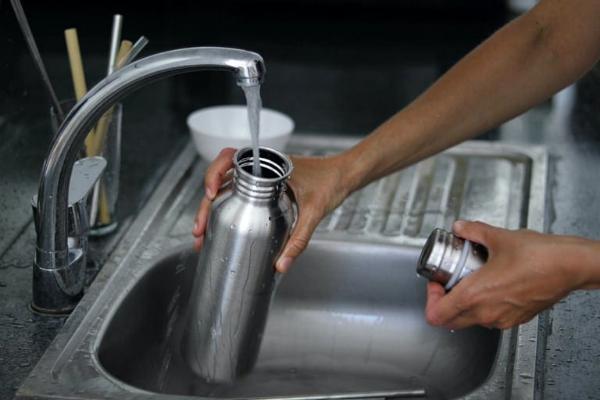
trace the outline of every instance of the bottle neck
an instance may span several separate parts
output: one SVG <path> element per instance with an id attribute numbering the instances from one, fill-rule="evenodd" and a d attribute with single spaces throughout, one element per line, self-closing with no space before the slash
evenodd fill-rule
<path id="1" fill-rule="evenodd" d="M 255 176 L 252 172 L 254 159 L 251 148 L 243 148 L 237 151 L 234 156 L 234 168 L 233 187 L 236 192 L 247 197 L 258 200 L 270 200 L 278 197 L 281 193 L 285 186 L 285 182 L 289 177 L 293 168 L 290 159 L 285 155 L 273 149 L 262 147 L 259 150 L 261 176 Z"/>

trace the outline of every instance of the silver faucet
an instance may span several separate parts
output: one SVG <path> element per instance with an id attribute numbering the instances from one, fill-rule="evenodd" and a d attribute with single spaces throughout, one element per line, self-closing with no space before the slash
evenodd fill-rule
<path id="1" fill-rule="evenodd" d="M 67 313 L 75 307 L 83 292 L 84 275 L 80 271 L 78 255 L 86 251 L 69 239 L 68 209 L 69 183 L 74 164 L 88 132 L 104 112 L 129 93 L 159 79 L 187 72 L 206 69 L 227 70 L 234 73 L 239 86 L 254 86 L 262 83 L 265 71 L 263 59 L 256 53 L 236 49 L 209 47 L 200 47 L 175 50 L 157 54 L 137 61 L 108 76 L 89 91 L 87 95 L 78 102 L 67 116 L 59 129 L 43 166 L 37 198 L 36 222 L 37 242 L 33 270 L 33 294 L 32 307 L 38 311 L 52 313 Z"/>

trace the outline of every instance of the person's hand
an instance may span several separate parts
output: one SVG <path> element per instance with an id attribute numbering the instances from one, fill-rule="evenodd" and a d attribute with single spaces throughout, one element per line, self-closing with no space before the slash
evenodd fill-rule
<path id="1" fill-rule="evenodd" d="M 457 221 L 453 228 L 455 235 L 483 245 L 488 249 L 489 257 L 485 265 L 459 282 L 448 294 L 440 284 L 429 282 L 427 291 L 426 319 L 430 324 L 455 329 L 476 325 L 504 329 L 529 321 L 538 313 L 554 304 L 573 290 L 590 287 L 589 270 L 584 266 L 596 264 L 597 250 L 598 244 L 590 240 L 575 237 L 548 235 L 526 230 L 511 231 L 494 227 L 480 222 Z"/>
<path id="2" fill-rule="evenodd" d="M 228 181 L 230 175 L 230 171 L 233 166 L 233 157 L 236 151 L 234 148 L 224 148 L 221 151 L 208 167 L 204 178 L 205 192 L 196 215 L 193 228 L 192 233 L 195 238 L 194 243 L 194 249 L 198 252 L 201 248 L 204 240 L 204 236 L 212 202 L 216 197 L 221 186 Z"/>
<path id="3" fill-rule="evenodd" d="M 341 155 L 328 157 L 291 157 L 294 169 L 290 178 L 288 185 L 292 190 L 298 206 L 298 217 L 291 235 L 276 264 L 277 272 L 286 272 L 290 267 L 293 261 L 306 247 L 313 233 L 321 219 L 341 203 L 350 191 L 349 185 L 344 183 L 344 162 Z M 228 179 L 228 172 L 233 166 L 233 156 L 236 150 L 231 148 L 227 148 L 222 150 L 209 167 L 205 175 L 205 193 L 196 216 L 195 225 L 192 233 L 195 237 L 194 248 L 198 251 L 202 246 L 205 231 L 212 202 L 215 198 L 221 185 Z"/>

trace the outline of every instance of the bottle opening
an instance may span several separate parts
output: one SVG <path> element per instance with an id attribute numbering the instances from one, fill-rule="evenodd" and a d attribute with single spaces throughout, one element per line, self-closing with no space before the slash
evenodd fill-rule
<path id="1" fill-rule="evenodd" d="M 241 170 L 251 176 L 257 179 L 276 180 L 289 176 L 292 169 L 292 165 L 288 157 L 277 151 L 266 147 L 259 147 L 259 153 L 261 174 L 259 178 L 253 174 L 253 163 L 254 159 L 253 155 L 252 148 L 243 148 L 238 151 L 235 158 L 236 163 Z"/>

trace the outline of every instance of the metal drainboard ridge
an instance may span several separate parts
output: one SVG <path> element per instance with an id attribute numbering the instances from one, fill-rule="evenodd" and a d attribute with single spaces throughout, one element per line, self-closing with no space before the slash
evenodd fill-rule
<path id="1" fill-rule="evenodd" d="M 532 165 L 532 158 L 526 153 L 518 153 L 504 146 L 490 143 L 469 142 L 466 146 L 459 146 L 374 182 L 349 196 L 341 205 L 322 220 L 316 231 L 318 236 L 333 237 L 341 236 L 366 238 L 410 244 L 421 244 L 435 227 L 449 228 L 456 219 L 480 220 L 493 225 L 514 229 L 526 226 Z M 316 137 L 309 146 L 291 145 L 290 154 L 321 155 L 337 152 L 338 149 L 315 149 Z"/>

